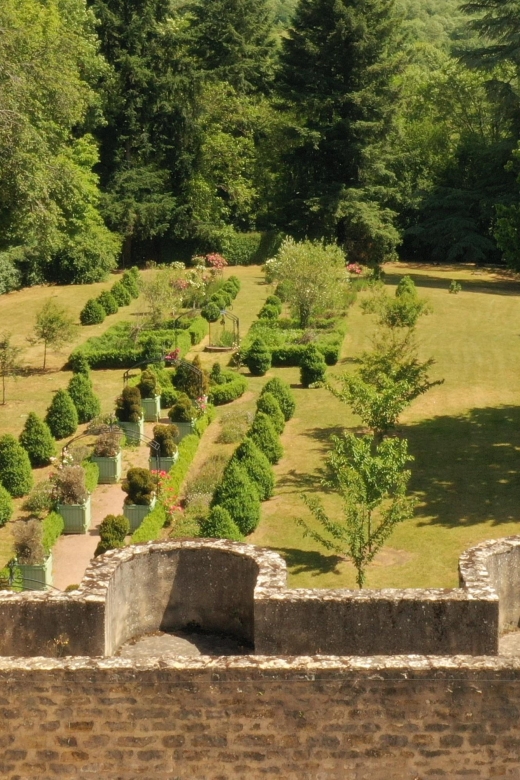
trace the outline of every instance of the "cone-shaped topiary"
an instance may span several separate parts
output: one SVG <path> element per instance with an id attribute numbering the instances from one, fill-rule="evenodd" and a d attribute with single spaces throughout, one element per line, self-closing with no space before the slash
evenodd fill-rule
<path id="1" fill-rule="evenodd" d="M 103 291 L 96 299 L 98 303 L 102 306 L 106 314 L 109 315 L 117 313 L 119 307 L 116 300 L 113 296 L 109 291 Z"/>
<path id="2" fill-rule="evenodd" d="M 249 436 L 266 456 L 270 463 L 274 464 L 278 462 L 283 454 L 283 449 L 271 419 L 264 412 L 257 412 L 252 425 L 248 433 Z"/>
<path id="3" fill-rule="evenodd" d="M 210 538 L 223 538 L 238 541 L 242 541 L 242 535 L 238 527 L 231 517 L 228 511 L 223 506 L 214 506 L 210 511 L 208 517 L 203 519 L 200 524 L 200 536 Z"/>
<path id="4" fill-rule="evenodd" d="M 13 513 L 14 507 L 11 496 L 7 489 L 0 484 L 0 527 L 6 524 L 10 519 Z"/>
<path id="5" fill-rule="evenodd" d="M 261 392 L 261 396 L 267 393 L 271 393 L 277 400 L 284 415 L 286 422 L 293 416 L 295 409 L 295 403 L 294 396 L 288 384 L 277 377 L 274 377 L 265 384 Z"/>
<path id="6" fill-rule="evenodd" d="M 30 412 L 25 423 L 24 428 L 19 437 L 19 441 L 23 448 L 27 451 L 31 463 L 33 467 L 43 466 L 49 463 L 51 458 L 55 456 L 56 452 L 56 445 L 48 425 L 39 417 L 34 412 Z"/>
<path id="7" fill-rule="evenodd" d="M 227 510 L 242 534 L 247 535 L 256 529 L 260 519 L 260 502 L 257 489 L 249 477 L 246 470 L 237 462 L 232 460 L 228 465 L 223 479 L 216 489 L 212 502 L 212 507 L 220 506 Z"/>
<path id="8" fill-rule="evenodd" d="M 263 393 L 259 398 L 257 402 L 257 411 L 263 412 L 269 416 L 277 433 L 280 434 L 283 432 L 285 425 L 285 418 L 278 401 L 272 393 Z"/>
<path id="9" fill-rule="evenodd" d="M 122 276 L 120 281 L 126 288 L 130 294 L 132 298 L 139 298 L 139 289 L 136 277 L 131 271 L 126 271 Z"/>
<path id="10" fill-rule="evenodd" d="M 29 493 L 33 485 L 33 479 L 30 460 L 27 452 L 13 436 L 9 434 L 5 434 L 0 439 L 0 482 L 12 497 L 20 497 Z"/>
<path id="11" fill-rule="evenodd" d="M 128 494 L 127 498 L 124 503 L 143 505 L 150 504 L 152 500 L 156 487 L 156 483 L 154 478 L 148 470 L 140 467 L 136 467 L 128 470 L 126 479 L 122 483 L 122 490 Z"/>
<path id="12" fill-rule="evenodd" d="M 105 320 L 106 314 L 105 309 L 97 299 L 89 299 L 80 313 L 80 321 L 82 325 L 87 325 L 100 324 Z"/>
<path id="13" fill-rule="evenodd" d="M 254 376 L 264 376 L 271 366 L 271 353 L 270 351 L 262 339 L 256 338 L 247 351 L 245 362 L 250 372 Z"/>
<path id="14" fill-rule="evenodd" d="M 94 393 L 90 378 L 84 374 L 73 374 L 68 386 L 68 392 L 77 410 L 79 423 L 84 423 L 89 421 L 100 414 L 101 408 L 99 399 Z"/>
<path id="15" fill-rule="evenodd" d="M 245 468 L 250 478 L 257 488 L 260 500 L 264 501 L 270 498 L 273 493 L 275 480 L 272 467 L 266 456 L 250 438 L 246 437 L 242 443 L 237 449 L 233 457 Z"/>
<path id="16" fill-rule="evenodd" d="M 120 307 L 129 305 L 131 303 L 132 297 L 128 289 L 120 282 L 116 282 L 112 287 L 110 291 L 116 302 Z"/>
<path id="17" fill-rule="evenodd" d="M 301 384 L 306 388 L 318 383 L 322 383 L 325 379 L 326 367 L 324 357 L 314 344 L 309 344 L 306 348 L 300 364 L 300 376 Z"/>
<path id="18" fill-rule="evenodd" d="M 83 352 L 77 352 L 74 356 L 74 362 L 73 360 L 72 370 L 74 374 L 83 374 L 90 377 L 90 366 L 87 358 Z"/>
<path id="19" fill-rule="evenodd" d="M 58 390 L 55 394 L 51 403 L 47 410 L 45 420 L 50 429 L 53 436 L 57 439 L 61 439 L 71 435 L 75 432 L 78 426 L 78 416 L 76 408 L 69 394 L 66 390 Z"/>
<path id="20" fill-rule="evenodd" d="M 141 397 L 138 387 L 125 386 L 121 395 L 116 400 L 116 407 L 115 412 L 117 419 L 121 422 L 139 422 L 142 416 Z"/>

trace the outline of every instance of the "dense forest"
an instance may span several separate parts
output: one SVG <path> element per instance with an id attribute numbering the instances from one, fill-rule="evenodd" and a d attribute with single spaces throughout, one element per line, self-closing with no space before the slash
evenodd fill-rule
<path id="1" fill-rule="evenodd" d="M 454 0 L 92 0 L 5 0 L 0 5 L 0 292 L 45 281 L 84 283 L 99 280 L 118 265 L 189 258 L 196 252 L 221 251 L 247 261 L 259 256 L 261 246 L 275 246 L 277 236 L 310 237 L 340 244 L 351 262 L 374 264 L 399 256 L 420 261 L 505 263 L 520 270 L 520 83 L 516 7 L 502 0 L 472 0 L 461 6 Z"/>

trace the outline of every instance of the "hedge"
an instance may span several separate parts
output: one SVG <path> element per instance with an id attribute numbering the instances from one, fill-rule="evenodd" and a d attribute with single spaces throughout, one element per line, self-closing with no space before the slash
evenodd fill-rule
<path id="1" fill-rule="evenodd" d="M 225 383 L 212 386 L 209 392 L 209 400 L 213 405 L 218 406 L 226 404 L 231 402 L 242 396 L 247 387 L 247 380 L 244 376 L 233 371 L 225 370 L 220 373 L 225 379 Z"/>
<path id="2" fill-rule="evenodd" d="M 272 366 L 283 367 L 300 367 L 307 345 L 299 344 L 289 344 L 284 346 L 271 348 Z M 318 350 L 323 356 L 326 364 L 330 366 L 334 365 L 339 361 L 341 346 L 341 340 L 322 343 L 316 342 L 316 346 Z"/>
<path id="3" fill-rule="evenodd" d="M 154 508 L 144 519 L 139 527 L 134 533 L 131 538 L 131 544 L 137 544 L 157 539 L 167 520 L 165 507 L 159 501 Z"/>
<path id="4" fill-rule="evenodd" d="M 42 544 L 47 554 L 49 553 L 63 532 L 64 530 L 64 521 L 62 516 L 56 512 L 51 512 L 42 522 Z"/>
<path id="5" fill-rule="evenodd" d="M 98 484 L 99 478 L 99 467 L 97 464 L 90 461 L 85 461 L 81 464 L 85 472 L 85 481 L 87 489 L 89 493 L 93 493 L 96 488 Z"/>
<path id="6" fill-rule="evenodd" d="M 282 236 L 274 231 L 242 233 L 235 231 L 232 227 L 228 226 L 214 232 L 212 237 L 215 248 L 223 254 L 229 265 L 249 265 L 262 263 L 276 254 L 281 244 Z"/>
<path id="7" fill-rule="evenodd" d="M 199 344 L 208 333 L 209 331 L 208 323 L 206 319 L 200 316 L 195 318 L 189 326 L 188 331 L 190 338 L 192 346 Z"/>

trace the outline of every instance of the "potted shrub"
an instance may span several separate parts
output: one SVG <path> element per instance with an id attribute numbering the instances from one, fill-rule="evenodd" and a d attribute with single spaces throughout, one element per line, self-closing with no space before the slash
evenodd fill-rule
<path id="1" fill-rule="evenodd" d="M 16 558 L 15 562 L 21 573 L 24 590 L 45 590 L 48 585 L 52 585 L 52 554 L 46 551 L 43 544 L 43 531 L 42 522 L 33 518 L 27 521 L 21 521 L 14 524 L 12 529 L 14 541 L 14 547 Z"/>
<path id="2" fill-rule="evenodd" d="M 155 495 L 156 481 L 150 472 L 146 469 L 136 467 L 128 470 L 126 478 L 122 484 L 122 490 L 127 493 L 127 497 L 124 502 L 123 511 L 124 516 L 128 518 L 130 525 L 130 532 L 134 532 L 140 525 L 143 519 L 151 512 L 155 505 L 156 499 Z"/>
<path id="3" fill-rule="evenodd" d="M 157 422 L 160 416 L 161 401 L 157 376 L 152 370 L 148 369 L 142 372 L 138 387 L 140 394 L 144 420 L 150 422 Z"/>
<path id="4" fill-rule="evenodd" d="M 172 467 L 178 459 L 178 449 L 175 440 L 180 435 L 177 426 L 173 424 L 171 425 L 156 425 L 153 429 L 153 442 L 150 447 L 149 469 L 154 470 L 169 472 Z M 154 442 L 156 446 L 152 446 Z"/>
<path id="5" fill-rule="evenodd" d="M 99 483 L 104 484 L 113 484 L 118 482 L 121 478 L 122 465 L 121 440 L 121 428 L 116 426 L 98 435 L 95 442 L 91 461 L 97 464 L 99 469 Z"/>
<path id="6" fill-rule="evenodd" d="M 117 423 L 123 430 L 127 439 L 139 442 L 144 432 L 144 422 L 142 412 L 140 390 L 136 387 L 125 386 L 121 395 L 116 401 L 116 407 L 115 414 L 117 419 Z"/>
<path id="7" fill-rule="evenodd" d="M 185 436 L 193 432 L 194 428 L 195 420 L 198 414 L 198 410 L 191 399 L 184 393 L 178 393 L 176 402 L 168 412 L 168 416 L 178 429 L 177 441 L 181 441 Z"/>
<path id="8" fill-rule="evenodd" d="M 64 534 L 85 534 L 89 528 L 91 521 L 91 501 L 86 485 L 85 470 L 79 465 L 69 465 L 59 469 L 53 478 L 54 488 L 53 492 L 56 503 L 56 511 L 64 518 Z"/>

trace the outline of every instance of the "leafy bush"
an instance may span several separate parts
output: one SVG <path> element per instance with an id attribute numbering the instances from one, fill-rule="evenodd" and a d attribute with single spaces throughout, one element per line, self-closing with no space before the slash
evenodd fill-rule
<path id="1" fill-rule="evenodd" d="M 403 295 L 410 295 L 415 296 L 417 293 L 415 283 L 409 275 L 404 275 L 406 276 L 401 277 L 396 289 L 396 296 L 399 297 Z"/>
<path id="2" fill-rule="evenodd" d="M 277 320 L 279 316 L 279 312 L 278 308 L 272 305 L 268 304 L 264 304 L 258 315 L 259 319 L 264 319 L 273 322 Z"/>
<path id="3" fill-rule="evenodd" d="M 74 466 L 66 466 L 59 470 L 57 472 L 53 478 L 54 491 L 53 492 L 55 500 L 60 503 L 69 505 L 82 504 L 88 499 L 88 491 L 86 481 L 86 474 L 84 468 L 78 464 Z"/>
<path id="4" fill-rule="evenodd" d="M 265 232 L 249 232 L 245 233 L 237 232 L 232 226 L 226 226 L 213 232 L 212 237 L 218 250 L 224 255 L 230 265 L 249 265 L 262 263 L 277 252 L 281 242 L 281 235 L 273 231 Z"/>
<path id="5" fill-rule="evenodd" d="M 82 465 L 85 473 L 85 479 L 86 487 L 89 494 L 93 493 L 97 486 L 99 481 L 99 466 L 95 463 L 89 461 L 85 461 Z"/>
<path id="6" fill-rule="evenodd" d="M 30 460 L 27 452 L 13 436 L 9 434 L 4 434 L 0 439 L 0 482 L 12 497 L 20 497 L 29 493 L 33 485 L 33 479 Z"/>
<path id="7" fill-rule="evenodd" d="M 96 298 L 97 302 L 101 305 L 107 315 L 115 314 L 118 310 L 118 305 L 116 300 L 112 294 L 108 291 L 104 291 Z"/>
<path id="8" fill-rule="evenodd" d="M 283 449 L 271 419 L 267 415 L 262 412 L 257 412 L 248 435 L 266 456 L 270 463 L 274 464 L 278 462 L 283 454 Z"/>
<path id="9" fill-rule="evenodd" d="M 228 302 L 228 298 L 227 294 L 223 293 L 221 294 L 219 290 L 219 293 L 213 294 L 210 299 L 208 306 L 212 303 L 217 306 L 219 310 L 219 314 L 226 309 L 229 304 Z"/>
<path id="10" fill-rule="evenodd" d="M 255 485 L 261 501 L 269 499 L 273 495 L 275 480 L 273 470 L 271 464 L 266 456 L 250 438 L 246 437 L 233 456 L 246 471 L 248 475 Z"/>
<path id="11" fill-rule="evenodd" d="M 168 416 L 172 422 L 191 422 L 197 415 L 197 411 L 191 399 L 184 393 L 178 393 L 175 403 L 169 411 Z"/>
<path id="12" fill-rule="evenodd" d="M 257 338 L 252 344 L 247 353 L 245 361 L 250 373 L 254 376 L 264 376 L 271 366 L 271 353 L 265 344 L 261 339 Z"/>
<path id="13" fill-rule="evenodd" d="M 50 405 L 47 410 L 45 421 L 55 439 L 62 439 L 73 434 L 77 430 L 78 424 L 78 414 L 75 406 L 68 392 L 62 389 L 57 391 L 54 396 Z M 77 376 L 82 376 L 78 373 Z"/>
<path id="14" fill-rule="evenodd" d="M 20 445 L 27 451 L 32 467 L 44 466 L 49 463 L 51 458 L 55 456 L 56 452 L 56 446 L 50 430 L 47 424 L 39 417 L 34 412 L 30 412 L 27 418 L 22 432 L 19 437 Z"/>
<path id="15" fill-rule="evenodd" d="M 153 431 L 153 441 L 159 445 L 159 453 L 161 457 L 173 457 L 177 451 L 177 446 L 175 442 L 175 437 L 178 432 L 178 430 L 175 425 L 163 425 L 159 424 L 154 426 Z M 156 452 L 151 446 L 150 448 L 150 455 L 151 457 L 155 456 Z"/>
<path id="16" fill-rule="evenodd" d="M 121 422 L 139 422 L 142 416 L 141 397 L 138 387 L 126 386 L 123 390 L 121 395 L 116 400 L 116 405 L 115 414 L 117 419 Z"/>
<path id="17" fill-rule="evenodd" d="M 237 525 L 232 519 L 228 511 L 223 506 L 214 506 L 210 511 L 208 517 L 203 519 L 200 524 L 200 536 L 207 538 L 223 538 L 235 541 L 242 541 L 242 536 Z"/>
<path id="18" fill-rule="evenodd" d="M 158 379 L 155 373 L 151 370 L 147 369 L 147 370 L 142 371 L 139 382 L 137 386 L 139 390 L 141 398 L 153 398 L 158 395 L 159 387 Z"/>
<path id="19" fill-rule="evenodd" d="M 72 368 L 74 374 L 83 374 L 90 377 L 90 366 L 88 361 L 86 357 L 82 352 L 78 352 L 75 358 L 74 365 Z"/>
<path id="20" fill-rule="evenodd" d="M 283 432 L 285 425 L 285 418 L 277 399 L 273 394 L 266 392 L 260 396 L 257 402 L 257 411 L 263 412 L 269 416 L 277 433 L 280 434 Z"/>
<path id="21" fill-rule="evenodd" d="M 314 344 L 308 344 L 305 349 L 305 353 L 302 359 L 300 367 L 300 376 L 301 384 L 306 388 L 323 382 L 325 378 L 326 366 L 323 356 Z"/>
<path id="22" fill-rule="evenodd" d="M 121 448 L 121 440 L 122 432 L 120 428 L 116 426 L 98 436 L 94 444 L 93 454 L 98 457 L 115 457 L 119 452 Z"/>
<path id="23" fill-rule="evenodd" d="M 277 377 L 274 377 L 265 384 L 261 392 L 261 396 L 267 393 L 272 394 L 277 400 L 286 421 L 291 419 L 295 410 L 295 403 L 294 396 L 288 384 Z"/>
<path id="24" fill-rule="evenodd" d="M 49 512 L 54 503 L 54 487 L 53 482 L 48 478 L 37 483 L 33 488 L 23 503 L 22 507 L 23 509 L 40 518 Z"/>
<path id="25" fill-rule="evenodd" d="M 101 410 L 101 406 L 98 397 L 94 394 L 92 383 L 89 377 L 81 373 L 77 373 L 72 376 L 69 382 L 67 389 L 77 411 L 79 423 L 86 423 L 98 416 Z"/>
<path id="26" fill-rule="evenodd" d="M 111 549 L 117 549 L 123 547 L 125 542 L 125 537 L 129 534 L 130 526 L 128 519 L 122 515 L 107 515 L 99 526 L 100 540 L 94 554 L 96 557 Z"/>
<path id="27" fill-rule="evenodd" d="M 217 439 L 218 443 L 233 443 L 240 442 L 245 438 L 247 431 L 252 424 L 253 416 L 252 412 L 246 412 L 233 409 L 222 416 L 220 420 L 221 429 Z"/>
<path id="28" fill-rule="evenodd" d="M 231 370 L 225 370 L 220 373 L 221 383 L 213 385 L 210 389 L 208 396 L 210 403 L 217 406 L 229 403 L 242 396 L 247 388 L 247 379 L 243 375 Z"/>
<path id="29" fill-rule="evenodd" d="M 462 289 L 462 287 L 460 283 L 455 280 L 450 281 L 449 289 L 449 293 L 452 294 L 458 294 Z"/>
<path id="30" fill-rule="evenodd" d="M 80 321 L 82 325 L 87 325 L 100 324 L 105 320 L 106 314 L 105 309 L 97 299 L 89 299 L 80 313 Z"/>
<path id="31" fill-rule="evenodd" d="M 260 518 L 260 502 L 257 489 L 249 477 L 246 470 L 237 462 L 232 460 L 226 469 L 223 480 L 216 489 L 211 507 L 220 506 L 227 510 L 242 534 L 247 535 L 257 528 Z"/>
<path id="32" fill-rule="evenodd" d="M 188 331 L 190 338 L 192 346 L 199 344 L 208 333 L 208 320 L 201 316 L 201 317 L 194 318 L 189 327 Z"/>
<path id="33" fill-rule="evenodd" d="M 14 507 L 10 493 L 7 490 L 1 483 L 0 486 L 0 527 L 4 526 L 10 519 L 14 511 Z"/>
<path id="34" fill-rule="evenodd" d="M 131 303 L 132 297 L 128 289 L 122 282 L 118 281 L 111 288 L 110 292 L 119 307 L 127 306 Z"/>
<path id="35" fill-rule="evenodd" d="M 43 545 L 43 531 L 42 522 L 34 518 L 27 521 L 20 521 L 14 524 L 12 528 L 15 554 L 19 563 L 27 565 L 37 565 L 44 562 L 46 555 L 45 549 Z"/>
<path id="36" fill-rule="evenodd" d="M 209 323 L 215 322 L 219 319 L 221 311 L 221 307 L 213 301 L 209 301 L 204 307 L 201 311 L 202 317 Z"/>
<path id="37" fill-rule="evenodd" d="M 209 378 L 207 372 L 203 370 L 199 356 L 197 354 L 192 362 L 185 361 L 181 361 L 177 369 L 173 378 L 173 383 L 176 389 L 187 395 L 192 399 L 197 399 L 208 392 Z"/>
<path id="38" fill-rule="evenodd" d="M 171 386 L 166 388 L 161 387 L 161 408 L 166 409 L 171 408 L 175 403 L 177 397 L 177 393 L 175 389 Z"/>
<path id="39" fill-rule="evenodd" d="M 18 289 L 22 286 L 22 275 L 16 266 L 14 254 L 16 250 L 0 252 L 0 295 Z"/>
<path id="40" fill-rule="evenodd" d="M 265 301 L 264 306 L 267 305 L 274 307 L 277 309 L 279 316 L 282 312 L 282 300 L 276 295 L 269 295 Z"/>
<path id="41" fill-rule="evenodd" d="M 131 297 L 135 299 L 139 297 L 139 288 L 138 283 L 134 274 L 127 270 L 122 276 L 120 281 L 123 286 L 127 289 L 131 296 Z"/>
<path id="42" fill-rule="evenodd" d="M 42 520 L 42 544 L 46 554 L 48 555 L 64 531 L 64 521 L 61 515 L 56 512 L 51 512 Z"/>
<path id="43" fill-rule="evenodd" d="M 126 478 L 122 483 L 122 490 L 128 495 L 124 502 L 128 504 L 147 505 L 151 503 L 156 487 L 155 479 L 147 469 L 136 467 L 128 470 Z"/>

